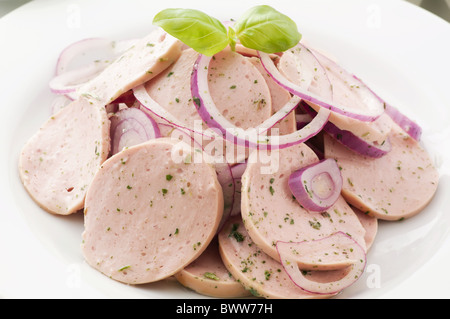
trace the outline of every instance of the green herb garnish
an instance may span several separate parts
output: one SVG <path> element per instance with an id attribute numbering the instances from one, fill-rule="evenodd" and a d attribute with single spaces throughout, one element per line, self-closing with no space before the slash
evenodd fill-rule
<path id="1" fill-rule="evenodd" d="M 260 5 L 251 8 L 240 17 L 235 23 L 233 27 L 229 26 L 227 27 L 219 20 L 201 11 L 193 9 L 171 8 L 160 11 L 154 18 L 153 23 L 195 50 L 204 55 L 211 56 L 219 52 L 229 45 L 233 51 L 238 40 L 245 47 L 269 53 L 273 53 L 286 51 L 296 45 L 300 41 L 301 36 L 294 21 L 288 17 L 269 6 L 265 5 Z"/>
<path id="2" fill-rule="evenodd" d="M 218 281 L 220 279 L 216 274 L 209 272 L 205 272 L 204 275 L 205 278 Z"/>

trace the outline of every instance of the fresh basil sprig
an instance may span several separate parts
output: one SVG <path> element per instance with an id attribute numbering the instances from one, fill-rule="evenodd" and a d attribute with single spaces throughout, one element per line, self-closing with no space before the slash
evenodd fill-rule
<path id="1" fill-rule="evenodd" d="M 172 8 L 166 9 L 160 12 L 154 17 L 153 24 L 162 28 L 167 32 L 198 52 L 208 56 L 211 56 L 219 52 L 229 45 L 234 50 L 235 45 L 238 41 L 245 47 L 269 53 L 283 52 L 295 46 L 300 40 L 301 36 L 294 21 L 285 15 L 266 5 L 260 5 L 250 9 L 245 13 L 235 22 L 234 26 L 227 29 L 221 21 L 198 10 L 192 9 Z"/>

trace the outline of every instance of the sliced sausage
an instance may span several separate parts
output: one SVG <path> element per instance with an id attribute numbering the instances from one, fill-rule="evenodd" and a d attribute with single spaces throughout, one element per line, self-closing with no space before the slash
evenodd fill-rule
<path id="1" fill-rule="evenodd" d="M 23 185 L 33 199 L 45 210 L 53 214 L 68 215 L 74 213 L 83 208 L 86 191 L 91 181 L 101 165 L 106 159 L 110 150 L 110 136 L 109 129 L 110 125 L 105 108 L 103 104 L 94 104 L 83 98 L 73 102 L 52 116 L 26 144 L 22 149 L 19 160 L 19 172 Z"/>
<path id="2" fill-rule="evenodd" d="M 378 219 L 374 217 L 368 215 L 367 213 L 363 212 L 356 208 L 352 207 L 353 210 L 357 216 L 365 230 L 366 231 L 365 236 L 366 249 L 369 250 L 372 246 L 375 240 L 378 230 Z"/>
<path id="3" fill-rule="evenodd" d="M 272 106 L 272 114 L 274 114 L 284 106 L 291 98 L 290 93 L 275 82 L 272 78 L 265 70 L 260 60 L 256 56 L 248 59 L 254 64 L 264 77 L 265 80 L 269 88 L 271 94 Z M 275 125 L 271 131 L 275 135 L 283 135 L 291 133 L 297 130 L 295 114 L 295 111 L 288 113 L 285 118 Z"/>
<path id="4" fill-rule="evenodd" d="M 95 176 L 88 190 L 84 212 L 85 216 L 82 251 L 88 264 L 107 276 L 121 282 L 132 284 L 141 284 L 164 279 L 177 273 L 198 257 L 204 251 L 215 235 L 223 212 L 223 200 L 222 191 L 215 172 L 211 165 L 205 162 L 196 163 L 174 160 L 174 153 L 178 144 L 169 139 L 161 138 L 128 148 L 109 158 Z M 187 152 L 184 156 L 190 159 L 192 155 Z"/>
<path id="5" fill-rule="evenodd" d="M 358 137 L 368 142 L 376 145 L 380 145 L 385 141 L 390 129 L 390 123 L 377 119 L 372 122 L 364 122 L 339 114 L 335 112 L 331 112 L 329 121 L 338 127 L 339 129 L 349 131 Z M 341 75 L 333 68 L 323 65 L 326 71 L 327 79 L 333 90 L 333 101 L 340 104 L 345 105 L 350 101 L 356 103 L 351 100 L 355 98 L 353 95 L 359 96 L 353 92 L 358 92 L 358 81 L 352 84 L 345 81 L 340 78 Z M 283 53 L 278 65 L 279 71 L 295 84 L 299 85 L 305 80 L 302 73 L 298 71 L 294 55 L 290 50 Z M 314 109 L 318 111 L 321 107 L 311 103 L 307 103 Z M 329 60 L 324 56 L 315 51 L 316 57 L 322 57 Z M 343 94 L 340 92 L 346 92 L 349 94 Z M 318 61 L 323 62 L 320 58 Z"/>
<path id="6" fill-rule="evenodd" d="M 224 50 L 215 55 L 210 66 L 210 93 L 218 109 L 230 122 L 239 127 L 248 128 L 256 126 L 271 116 L 272 111 L 270 91 L 263 77 L 256 67 L 243 56 L 229 50 Z M 190 85 L 192 70 L 199 54 L 192 49 L 185 49 L 176 63 L 146 84 L 146 88 L 150 96 L 158 103 L 176 117 L 180 125 L 193 129 L 197 128 L 208 129 L 207 125 L 202 122 L 192 98 Z M 243 161 L 248 155 L 246 149 L 235 145 L 219 137 L 213 142 L 207 138 L 200 135 L 195 136 L 206 152 L 211 155 L 217 154 L 218 161 L 234 163 Z M 167 135 L 173 133 L 169 125 L 162 130 Z M 252 114 L 251 118 L 247 114 Z M 157 121 L 162 122 L 157 117 Z"/>
<path id="7" fill-rule="evenodd" d="M 272 164 L 273 172 L 263 171 L 267 165 L 261 161 L 258 152 L 253 152 L 249 157 L 247 167 L 242 177 L 241 213 L 246 228 L 253 241 L 267 254 L 275 259 L 279 259 L 275 245 L 276 241 L 297 242 L 307 240 L 315 240 L 329 236 L 337 231 L 341 231 L 349 235 L 362 246 L 365 247 L 364 235 L 365 231 L 356 215 L 342 197 L 329 209 L 320 213 L 310 212 L 303 208 L 293 196 L 288 184 L 289 176 L 295 171 L 303 167 L 318 161 L 317 155 L 305 144 L 298 145 L 272 152 L 271 158 L 277 165 Z"/>
<path id="8" fill-rule="evenodd" d="M 181 42 L 165 33 L 161 29 L 157 29 L 149 35 L 140 40 L 136 45 L 121 56 L 99 75 L 80 88 L 80 98 L 74 101 L 52 116 L 27 143 L 22 150 L 19 161 L 19 169 L 21 178 L 25 188 L 40 206 L 51 213 L 66 215 L 73 213 L 83 208 L 87 188 L 101 164 L 105 161 L 110 150 L 110 138 L 109 133 L 110 125 L 105 106 L 136 85 L 145 82 L 160 72 L 176 59 L 181 52 Z"/>
<path id="9" fill-rule="evenodd" d="M 263 76 L 255 66 L 245 57 L 228 49 L 225 49 L 214 56 L 210 66 L 210 81 L 209 88 L 214 101 L 223 115 L 231 122 L 235 125 L 245 129 L 255 127 L 271 116 L 272 112 L 272 106 L 271 93 L 267 84 Z"/>
<path id="10" fill-rule="evenodd" d="M 218 241 L 216 236 L 206 250 L 192 263 L 181 271 L 175 274 L 175 278 L 184 286 L 204 295 L 221 298 L 232 298 L 245 297 L 251 295 L 249 291 L 245 289 L 243 285 L 234 279 L 223 263 L 223 262 L 219 253 Z"/>
<path id="11" fill-rule="evenodd" d="M 106 105 L 112 102 L 131 89 L 155 77 L 178 59 L 181 53 L 182 42 L 166 33 L 161 29 L 158 28 L 145 37 L 139 40 L 132 47 L 119 57 L 99 75 L 84 85 L 78 90 L 78 94 L 83 96 L 92 100 L 101 101 Z"/>
<path id="12" fill-rule="evenodd" d="M 398 220 L 416 215 L 430 202 L 436 191 L 439 180 L 439 174 L 426 150 L 422 148 L 418 142 L 411 138 L 396 125 L 392 124 L 392 131 L 388 136 L 393 149 L 381 158 L 371 158 L 360 155 L 350 150 L 326 134 L 324 136 L 325 157 L 335 159 L 340 167 L 344 183 L 342 193 L 348 202 L 365 213 L 383 220 Z"/>
<path id="13" fill-rule="evenodd" d="M 163 72 L 153 79 L 146 83 L 146 89 L 151 97 L 179 120 L 182 125 L 189 128 L 194 128 L 195 121 L 201 121 L 201 117 L 199 116 L 192 99 L 190 86 L 191 74 L 195 63 L 198 57 L 199 53 L 190 48 L 182 51 L 181 55 L 177 61 Z"/>
<path id="14" fill-rule="evenodd" d="M 251 236 L 248 234 L 240 216 L 235 216 L 228 221 L 223 229 L 219 234 L 219 247 L 221 255 L 225 265 L 232 275 L 237 279 L 255 296 L 270 299 L 314 299 L 331 297 L 331 295 L 325 295 L 311 294 L 296 286 L 291 280 L 279 262 L 263 252 L 252 240 Z M 324 272 L 318 273 L 311 272 L 311 276 L 318 281 L 328 281 L 337 272 Z"/>

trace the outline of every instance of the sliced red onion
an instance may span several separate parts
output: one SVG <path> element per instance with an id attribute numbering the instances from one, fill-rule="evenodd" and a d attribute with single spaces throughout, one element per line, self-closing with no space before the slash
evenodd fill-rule
<path id="1" fill-rule="evenodd" d="M 380 101 L 380 102 L 384 103 L 385 113 L 390 116 L 391 119 L 406 132 L 410 136 L 417 141 L 420 141 L 422 133 L 422 129 L 420 125 L 408 117 L 393 106 L 385 101 L 373 91 L 372 92 Z M 363 81 L 353 74 L 354 78 L 361 82 Z"/>
<path id="2" fill-rule="evenodd" d="M 123 150 L 124 148 L 134 146 L 152 139 L 159 138 L 160 134 L 159 128 L 156 122 L 142 110 L 135 108 L 124 108 L 117 112 L 110 118 L 111 122 L 110 132 L 111 130 L 111 156 Z"/>
<path id="3" fill-rule="evenodd" d="M 60 54 L 58 58 L 55 71 L 55 75 L 59 75 L 68 71 L 71 69 L 71 65 L 78 59 L 84 57 L 88 52 L 97 50 L 107 57 L 108 59 L 117 57 L 134 45 L 138 39 L 130 39 L 119 41 L 114 41 L 103 38 L 86 38 L 68 45 Z M 94 60 L 99 59 L 98 55 Z"/>
<path id="4" fill-rule="evenodd" d="M 396 108 L 389 104 L 386 104 L 385 112 L 389 115 L 392 120 L 399 126 L 410 136 L 417 141 L 420 141 L 422 133 L 422 128 L 415 122 L 402 113 Z"/>
<path id="5" fill-rule="evenodd" d="M 119 41 L 112 41 L 108 39 L 100 38 L 88 38 L 73 43 L 67 47 L 61 52 L 56 65 L 55 76 L 50 83 L 50 88 L 53 93 L 58 94 L 63 94 L 73 100 L 79 96 L 76 92 L 77 88 L 82 84 L 88 81 L 100 73 L 120 55 L 131 47 L 136 41 L 135 39 Z M 86 62 L 86 55 L 95 51 L 95 57 L 92 57 L 92 62 Z"/>
<path id="6" fill-rule="evenodd" d="M 302 168 L 292 173 L 289 178 L 288 183 L 290 189 L 293 195 L 302 206 L 309 211 L 318 212 L 322 212 L 328 209 L 334 205 L 340 196 L 343 182 L 339 167 L 334 159 L 325 159 Z"/>
<path id="7" fill-rule="evenodd" d="M 215 138 L 217 135 L 204 131 L 197 131 L 182 124 L 174 115 L 169 112 L 152 98 L 150 96 L 144 85 L 141 85 L 133 88 L 133 93 L 136 99 L 141 105 L 145 109 L 172 126 L 182 130 L 191 132 L 196 133 L 211 139 Z"/>
<path id="8" fill-rule="evenodd" d="M 96 62 L 93 62 L 83 67 L 73 70 L 65 72 L 55 76 L 49 83 L 49 86 L 52 93 L 63 95 L 67 95 L 73 100 L 79 96 L 76 92 L 79 87 L 83 84 L 95 77 L 107 67 L 111 63 L 107 63 L 100 61 Z"/>
<path id="9" fill-rule="evenodd" d="M 263 148 L 275 149 L 288 147 L 305 141 L 319 133 L 329 118 L 330 111 L 324 108 L 320 110 L 316 117 L 310 123 L 300 130 L 289 134 L 280 136 L 263 134 L 281 120 L 289 113 L 294 111 L 301 99 L 295 96 L 283 107 L 268 119 L 256 127 L 245 130 L 236 126 L 223 116 L 218 109 L 213 100 L 209 90 L 209 81 L 208 76 L 209 64 L 212 58 L 204 55 L 200 55 L 194 67 L 191 79 L 191 89 L 193 98 L 200 116 L 205 123 L 210 127 L 220 130 L 224 138 L 236 144 L 258 149 Z"/>
<path id="10" fill-rule="evenodd" d="M 378 104 L 383 106 L 384 112 L 390 116 L 393 121 L 415 140 L 420 141 L 422 130 L 420 126 L 398 110 L 398 109 L 387 103 L 357 76 L 348 72 L 338 65 L 336 62 L 315 50 L 312 50 L 314 54 L 322 65 L 326 68 L 331 81 L 336 88 L 336 82 L 341 82 L 340 87 L 344 86 L 344 89 L 338 90 L 334 90 L 334 101 L 346 100 L 350 96 L 354 95 L 355 91 L 368 97 L 371 95 L 378 100 Z"/>
<path id="11" fill-rule="evenodd" d="M 330 122 L 329 122 L 324 126 L 323 130 L 330 135 L 335 139 L 350 149 L 362 155 L 374 158 L 379 158 L 387 154 L 393 148 L 388 137 L 387 139 L 380 144 L 359 137 L 349 131 L 340 129 L 337 126 Z M 301 103 L 301 107 L 313 116 L 314 116 L 315 112 L 309 105 L 305 103 Z"/>
<path id="12" fill-rule="evenodd" d="M 300 97 L 305 100 L 342 115 L 357 119 L 363 121 L 373 121 L 379 117 L 384 111 L 384 105 L 366 86 L 361 83 L 359 91 L 353 90 L 353 96 L 357 100 L 347 100 L 347 104 L 343 105 L 335 102 L 332 97 L 320 95 L 320 93 L 312 92 L 293 82 L 281 74 L 267 53 L 259 52 L 259 56 L 263 65 L 266 70 L 278 84 L 287 90 L 292 94 Z M 298 45 L 289 51 L 296 56 L 303 55 L 305 51 L 313 55 L 309 49 L 299 43 Z M 341 79 L 342 82 L 349 80 L 347 72 Z M 341 94 L 348 94 L 347 90 Z M 361 105 L 365 106 L 361 110 Z M 350 89 L 350 86 L 343 86 L 346 87 Z M 338 70 L 344 72 L 344 69 Z"/>
<path id="13" fill-rule="evenodd" d="M 313 241 L 293 242 L 284 242 L 278 241 L 276 247 L 283 267 L 294 284 L 308 292 L 318 294 L 335 294 L 352 285 L 360 278 L 364 271 L 366 264 L 366 252 L 359 244 L 348 235 L 342 232 L 337 232 L 327 237 Z M 333 269 L 337 270 L 345 268 L 346 274 L 342 277 L 330 282 L 318 282 L 314 281 L 309 278 L 308 271 L 314 269 L 320 269 L 312 272 L 328 271 Z M 304 266 L 305 264 L 307 269 L 300 269 L 298 265 Z"/>
<path id="14" fill-rule="evenodd" d="M 75 59 L 83 55 L 87 52 L 91 50 L 99 49 L 103 49 L 106 47 L 112 47 L 113 41 L 107 39 L 101 38 L 87 38 L 73 43 L 66 47 L 61 53 L 58 59 L 56 66 L 55 75 L 59 75 L 69 71 L 70 65 Z"/>
<path id="15" fill-rule="evenodd" d="M 324 128 L 324 131 L 328 133 L 338 141 L 350 149 L 362 155 L 374 158 L 379 158 L 387 154 L 393 148 L 388 137 L 387 139 L 380 144 L 373 143 L 360 138 L 355 135 L 351 132 L 346 130 L 342 130 L 330 122 L 328 122 Z"/>

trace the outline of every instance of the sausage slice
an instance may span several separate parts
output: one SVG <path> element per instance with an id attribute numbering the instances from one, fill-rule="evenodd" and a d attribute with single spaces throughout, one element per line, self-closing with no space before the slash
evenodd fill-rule
<path id="1" fill-rule="evenodd" d="M 178 143 L 170 139 L 160 138 L 125 149 L 109 158 L 95 176 L 87 192 L 85 207 L 85 229 L 83 233 L 82 251 L 88 264 L 102 273 L 118 281 L 130 284 L 140 284 L 162 280 L 177 273 L 198 257 L 204 251 L 215 235 L 223 212 L 223 199 L 222 190 L 213 167 L 206 162 L 190 162 L 191 154 L 186 153 L 186 161 L 178 161 L 178 156 L 174 157 Z"/>
<path id="2" fill-rule="evenodd" d="M 86 191 L 93 177 L 107 157 L 110 150 L 110 123 L 105 106 L 133 87 L 150 79 L 166 68 L 177 59 L 181 52 L 181 42 L 165 33 L 162 29 L 157 29 L 142 39 L 115 61 L 99 75 L 81 87 L 79 93 L 80 97 L 52 116 L 26 144 L 21 151 L 19 162 L 19 173 L 25 188 L 38 205 L 49 212 L 62 215 L 69 215 L 83 208 Z"/>
<path id="3" fill-rule="evenodd" d="M 360 155 L 350 150 L 328 135 L 324 134 L 325 157 L 335 159 L 340 167 L 344 183 L 342 193 L 348 202 L 365 213 L 377 218 L 385 220 L 398 220 L 416 215 L 431 201 L 437 189 L 439 178 L 439 174 L 426 150 L 421 147 L 419 143 L 410 137 L 396 125 L 392 123 L 392 130 L 388 136 L 393 149 L 381 158 L 371 158 Z"/>
<path id="4" fill-rule="evenodd" d="M 230 298 L 245 297 L 250 295 L 249 291 L 245 289 L 241 283 L 235 280 L 224 264 L 219 253 L 219 249 L 217 237 L 215 237 L 206 250 L 192 263 L 181 271 L 175 274 L 175 278 L 184 286 L 204 295 L 221 298 Z"/>
<path id="5" fill-rule="evenodd" d="M 45 210 L 53 214 L 68 215 L 74 213 L 83 208 L 86 191 L 93 177 L 101 165 L 107 158 L 110 148 L 110 122 L 103 104 L 94 104 L 83 98 L 73 102 L 52 116 L 26 144 L 22 149 L 19 160 L 19 172 L 23 185 L 33 199 Z"/>
<path id="6" fill-rule="evenodd" d="M 321 299 L 331 297 L 332 295 L 323 295 L 308 293 L 294 284 L 279 262 L 263 252 L 252 240 L 251 236 L 248 234 L 240 216 L 234 216 L 227 222 L 222 230 L 219 234 L 219 247 L 222 258 L 226 266 L 233 276 L 237 279 L 255 296 L 270 299 Z M 326 282 L 334 278 L 337 272 L 311 272 L 311 276 L 314 280 Z"/>
<path id="7" fill-rule="evenodd" d="M 326 211 L 318 213 L 310 212 L 303 208 L 293 196 L 288 184 L 290 174 L 303 167 L 318 161 L 317 155 L 305 144 L 300 144 L 295 146 L 272 152 L 271 156 L 273 172 L 264 171 L 267 165 L 261 159 L 256 151 L 251 154 L 248 160 L 247 168 L 242 177 L 241 213 L 246 228 L 253 241 L 267 254 L 278 261 L 279 257 L 275 245 L 277 241 L 296 242 L 307 240 L 315 240 L 329 236 L 338 231 L 348 234 L 363 247 L 365 247 L 364 235 L 365 230 L 354 212 L 341 196 L 335 204 Z"/>

